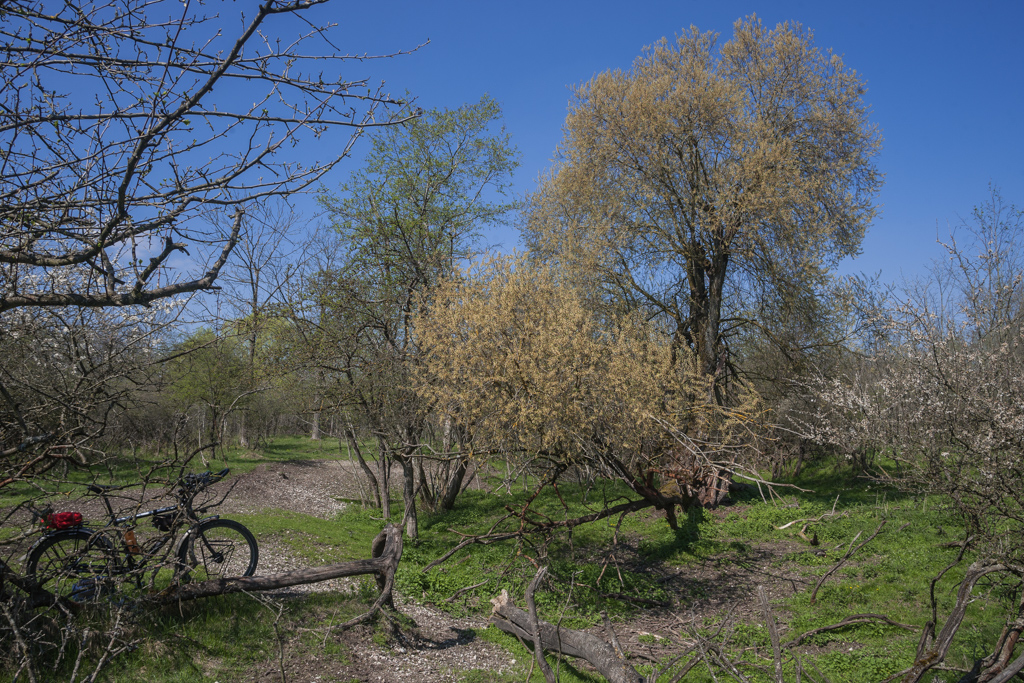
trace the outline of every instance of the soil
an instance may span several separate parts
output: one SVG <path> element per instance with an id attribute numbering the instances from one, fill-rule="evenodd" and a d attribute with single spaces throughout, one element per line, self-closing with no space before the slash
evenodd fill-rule
<path id="1" fill-rule="evenodd" d="M 289 682 L 361 681 L 383 683 L 462 681 L 469 671 L 476 670 L 472 681 L 522 680 L 529 666 L 495 644 L 476 635 L 488 625 L 484 617 L 457 617 L 399 594 L 396 605 L 403 616 L 413 620 L 393 629 L 383 645 L 379 627 L 359 627 L 340 634 L 326 632 L 324 624 L 311 624 L 307 630 L 340 640 L 345 656 L 327 656 L 299 633 L 284 646 L 284 666 Z M 660 581 L 674 597 L 671 605 L 645 606 L 634 619 L 613 624 L 617 639 L 638 665 L 646 659 L 661 659 L 690 645 L 678 635 L 691 627 L 701 627 L 727 619 L 731 622 L 765 623 L 756 588 L 763 585 L 771 603 L 807 588 L 807 580 L 792 563 L 779 563 L 779 558 L 809 549 L 798 543 L 779 542 L 747 548 L 744 552 L 712 558 L 697 566 L 642 565 L 644 570 L 658 573 Z M 231 490 L 220 487 L 224 500 L 217 513 L 255 513 L 265 509 L 284 509 L 328 519 L 360 497 L 359 475 L 347 461 L 322 460 L 265 463 L 245 474 L 230 477 Z M 287 546 L 260 538 L 260 574 L 306 567 L 309 563 L 289 554 Z M 285 600 L 304 592 L 345 590 L 353 584 L 347 578 L 271 592 L 268 597 Z M 258 681 L 282 680 L 281 663 L 276 657 L 248 672 L 246 677 Z M 616 561 L 635 567 L 644 561 L 631 539 L 620 537 Z M 102 514 L 101 503 L 93 497 L 74 503 L 88 517 Z M 785 614 L 775 612 L 785 641 Z M 594 633 L 608 640 L 603 628 L 596 627 Z M 588 669 L 584 662 L 572 662 L 575 667 Z M 146 507 L 161 501 L 148 499 Z M 393 481 L 401 480 L 396 470 Z"/>
<path id="2" fill-rule="evenodd" d="M 486 618 L 457 617 L 399 595 L 398 610 L 413 621 L 416 626 L 398 628 L 386 646 L 373 641 L 370 628 L 357 628 L 340 636 L 348 652 L 346 664 L 293 647 L 294 655 L 285 660 L 288 681 L 361 681 L 387 683 L 414 681 L 459 681 L 469 670 L 479 670 L 475 680 L 488 680 L 490 672 L 495 680 L 505 680 L 500 674 L 518 672 L 515 680 L 520 680 L 529 664 L 516 659 L 498 645 L 481 639 L 474 633 L 487 627 Z M 809 549 L 798 543 L 760 544 L 735 555 L 712 558 L 699 566 L 679 567 L 653 566 L 647 568 L 662 575 L 660 581 L 676 597 L 672 605 L 644 609 L 638 617 L 612 625 L 623 648 L 641 662 L 647 658 L 659 659 L 690 644 L 679 640 L 681 629 L 718 622 L 727 617 L 732 622 L 764 623 L 764 619 L 756 588 L 763 585 L 771 603 L 807 588 L 807 578 L 794 569 L 779 569 L 779 558 Z M 303 461 L 262 465 L 248 474 L 240 475 L 222 510 L 251 513 L 264 508 L 286 509 L 327 518 L 348 504 L 339 499 L 360 500 L 357 473 L 346 461 Z M 266 548 L 261 541 L 261 570 L 284 570 L 300 566 L 300 561 L 288 556 L 285 548 Z M 279 592 L 277 597 L 287 597 L 297 591 L 338 589 L 347 585 L 345 579 Z M 257 680 L 278 680 L 281 674 L 278 662 L 251 673 Z M 623 561 L 627 563 L 640 557 L 628 539 L 621 540 Z M 784 615 L 776 614 L 785 641 Z M 598 636 L 608 638 L 602 627 L 592 629 Z M 588 668 L 583 662 L 573 662 L 577 667 Z"/>

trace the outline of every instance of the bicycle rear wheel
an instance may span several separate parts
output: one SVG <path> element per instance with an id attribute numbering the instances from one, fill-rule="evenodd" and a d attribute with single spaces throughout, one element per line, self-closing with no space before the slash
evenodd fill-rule
<path id="1" fill-rule="evenodd" d="M 185 569 L 184 573 L 188 580 L 193 581 L 251 576 L 255 573 L 258 561 L 258 549 L 256 541 L 252 533 L 240 523 L 224 519 L 207 520 L 191 529 L 183 542 L 179 552 L 179 561 Z"/>
<path id="2" fill-rule="evenodd" d="M 113 575 L 118 572 L 117 552 L 105 537 L 84 529 L 74 529 L 54 533 L 43 537 L 30 553 L 26 565 L 26 574 L 37 581 L 41 587 L 58 597 L 63 597 L 78 602 L 95 600 L 113 589 Z"/>

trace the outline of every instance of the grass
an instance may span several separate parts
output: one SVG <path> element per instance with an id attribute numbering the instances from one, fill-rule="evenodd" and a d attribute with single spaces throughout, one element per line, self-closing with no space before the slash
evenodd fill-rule
<path id="1" fill-rule="evenodd" d="M 879 613 L 919 628 L 930 618 L 929 581 L 955 557 L 958 549 L 942 545 L 963 538 L 965 531 L 953 511 L 939 498 L 906 496 L 857 478 L 847 469 L 824 466 L 807 469 L 792 483 L 811 492 L 784 490 L 782 498 L 768 501 L 750 497 L 717 512 L 691 510 L 674 532 L 661 517 L 645 512 L 603 520 L 539 541 L 469 546 L 429 573 L 423 567 L 453 547 L 464 534 L 481 534 L 526 499 L 532 480 L 506 489 L 464 491 L 453 511 L 420 516 L 420 539 L 407 542 L 397 577 L 398 590 L 405 596 L 459 614 L 488 612 L 488 600 L 504 588 L 520 603 L 536 562 L 548 564 L 551 578 L 537 594 L 538 611 L 546 618 L 573 629 L 596 625 L 605 609 L 617 623 L 645 618 L 649 608 L 614 595 L 621 594 L 675 604 L 680 615 L 721 587 L 697 577 L 710 568 L 743 567 L 770 575 L 796 575 L 802 581 L 772 606 L 786 639 L 858 613 Z M 277 637 L 270 608 L 247 596 L 226 596 L 175 610 L 140 616 L 135 627 L 148 636 L 138 651 L 117 658 L 108 673 L 109 681 L 241 680 L 256 667 L 275 667 Z M 233 516 L 251 529 L 263 544 L 279 543 L 311 565 L 368 557 L 370 542 L 384 525 L 379 512 L 352 505 L 335 519 L 327 520 L 284 510 Z M 878 681 L 910 665 L 920 633 L 882 624 L 866 624 L 815 635 L 799 650 L 803 661 L 837 683 Z M 361 613 L 373 595 L 372 581 L 366 581 L 361 595 L 319 594 L 286 602 L 279 627 L 293 652 L 320 652 L 340 663 L 348 656 L 345 643 L 323 638 L 325 622 Z M 946 663 L 966 669 L 993 644 L 1010 606 L 1008 588 L 982 581 Z M 603 481 L 590 491 L 572 484 L 540 493 L 531 509 L 551 519 L 575 518 L 628 495 L 623 486 Z M 762 617 L 755 611 L 726 627 L 732 653 L 751 664 L 743 672 L 753 682 L 770 681 L 771 653 Z M 263 463 L 339 457 L 337 452 L 303 438 L 277 440 L 257 457 L 247 451 L 232 450 L 210 468 L 229 466 L 238 474 Z M 480 669 L 462 672 L 463 682 L 524 681 L 533 655 L 517 641 L 492 627 L 476 631 L 478 637 L 498 644 L 517 660 L 515 671 L 498 673 Z M 843 556 L 858 533 L 862 542 L 885 519 L 884 530 L 820 587 L 815 605 L 810 603 L 811 587 Z M 952 608 L 958 583 L 971 559 L 970 555 L 936 585 L 940 623 Z M 821 545 L 813 548 L 796 535 L 803 524 L 777 528 L 796 519 L 813 519 L 833 510 L 837 513 L 810 524 L 806 535 L 816 534 Z M 565 681 L 594 681 L 593 677 L 564 660 L 560 665 Z M 712 634 L 726 615 L 705 611 L 697 629 Z M 662 578 L 670 572 L 695 577 L 674 590 Z M 685 680 L 712 680 L 699 666 Z M 959 680 L 956 672 L 934 672 L 936 680 Z M 606 563 L 611 552 L 621 556 L 617 568 Z M 400 502 L 393 504 L 392 518 L 401 518 Z M 787 680 L 796 676 L 792 663 L 786 664 Z M 389 636 L 378 629 L 374 638 L 386 643 Z M 659 680 L 669 680 L 685 659 Z M 544 680 L 536 668 L 530 680 Z"/>
<path id="2" fill-rule="evenodd" d="M 626 518 L 619 528 L 619 538 L 631 538 L 638 552 L 633 569 L 602 573 L 605 551 L 612 546 L 616 520 L 606 520 L 577 529 L 572 535 L 554 539 L 544 550 L 525 546 L 471 546 L 425 575 L 421 568 L 453 546 L 458 538 L 447 529 L 481 534 L 510 506 L 521 503 L 526 494 L 514 493 L 501 497 L 478 491 L 466 492 L 452 512 L 433 516 L 420 523 L 421 538 L 405 553 L 398 586 L 411 596 L 455 611 L 487 610 L 487 599 L 504 587 L 520 601 L 533 569 L 531 561 L 544 552 L 553 578 L 537 596 L 538 610 L 552 620 L 561 615 L 563 625 L 578 628 L 596 624 L 602 608 L 621 621 L 644 616 L 644 609 L 627 601 L 606 598 L 610 592 L 668 601 L 672 598 L 649 568 L 656 564 L 686 572 L 710 563 L 748 565 L 760 559 L 754 549 L 774 545 L 791 549 L 775 554 L 763 570 L 766 574 L 795 573 L 802 576 L 805 586 L 772 606 L 786 628 L 783 639 L 838 622 L 855 613 L 879 613 L 919 628 L 931 618 L 929 582 L 957 556 L 957 548 L 943 545 L 964 538 L 965 530 L 953 511 L 938 497 L 912 497 L 870 484 L 847 471 L 824 467 L 809 470 L 793 483 L 814 492 L 792 492 L 775 501 L 746 500 L 722 515 L 693 510 L 676 532 L 644 512 Z M 920 633 L 873 622 L 815 635 L 800 649 L 832 681 L 879 681 L 911 664 Z M 994 641 L 1011 606 L 1008 593 L 991 583 L 980 587 L 945 663 L 967 669 Z M 758 616 L 732 627 L 732 646 L 752 648 L 743 655 L 752 665 L 771 666 L 766 630 Z M 588 511 L 582 490 L 562 486 L 560 497 L 549 491 L 537 498 L 534 508 L 552 518 L 571 517 Z M 953 606 L 960 578 L 972 558 L 969 553 L 962 564 L 944 577 L 935 587 L 940 625 Z M 815 605 L 809 601 L 816 580 L 840 560 L 858 534 L 860 544 L 884 521 L 884 529 L 820 587 Z M 814 549 L 796 535 L 803 524 L 777 529 L 792 520 L 816 518 L 833 510 L 837 513 L 808 526 L 807 535 L 816 534 L 821 545 Z M 590 503 L 625 493 L 620 488 L 606 483 L 601 491 L 589 493 Z M 485 585 L 464 594 L 454 606 L 445 602 L 456 590 L 485 580 Z M 523 653 L 502 635 L 495 638 L 519 658 Z M 959 680 L 956 672 L 936 672 L 935 680 Z M 771 680 L 753 667 L 747 674 L 751 681 Z M 696 586 L 694 598 L 703 597 Z"/>

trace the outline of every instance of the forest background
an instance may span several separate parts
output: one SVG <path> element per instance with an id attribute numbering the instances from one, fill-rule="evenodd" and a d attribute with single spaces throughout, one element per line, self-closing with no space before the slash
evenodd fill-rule
<path id="1" fill-rule="evenodd" d="M 938 258 L 906 281 L 845 274 L 877 233 L 920 244 L 919 230 L 891 229 L 902 203 L 883 199 L 905 176 L 898 158 L 886 167 L 890 136 L 862 68 L 803 26 L 748 16 L 715 36 L 687 28 L 618 65 L 606 63 L 575 79 L 553 160 L 525 192 L 514 174 L 531 152 L 519 147 L 504 100 L 480 93 L 441 105 L 361 79 L 326 82 L 317 61 L 389 66 L 430 54 L 432 44 L 373 60 L 333 53 L 346 28 L 327 39 L 325 7 L 265 5 L 251 22 L 281 15 L 280 31 L 302 26 L 308 38 L 281 50 L 259 30 L 243 31 L 234 54 L 228 33 L 198 48 L 186 42 L 219 20 L 189 13 L 165 22 L 130 4 L 89 9 L 107 28 L 66 15 L 46 18 L 26 2 L 7 10 L 4 242 L 3 487 L 48 495 L 76 476 L 99 477 L 127 456 L 167 468 L 223 459 L 229 446 L 260 450 L 284 434 L 337 439 L 355 453 L 368 486 L 366 502 L 390 514 L 392 468 L 398 468 L 405 538 L 418 538 L 418 513 L 450 511 L 480 463 L 502 462 L 509 477 L 534 476 L 537 493 L 568 478 L 619 482 L 632 497 L 595 513 L 598 520 L 651 507 L 677 529 L 676 511 L 716 506 L 747 482 L 766 483 L 821 457 L 847 463 L 907 494 L 945 494 L 980 554 L 968 575 L 1019 574 L 1019 522 L 1021 214 L 1009 200 L 1019 179 L 1019 130 L 999 118 L 1018 109 L 1017 71 L 976 70 L 1001 81 L 992 107 L 968 109 L 985 120 L 965 127 L 955 106 L 943 107 L 957 134 L 913 122 L 946 157 L 915 168 L 957 170 L 925 185 L 948 201 L 985 165 L 975 198 L 936 230 Z M 1001 680 L 1014 656 L 1021 616 L 1013 610 L 990 655 L 981 659 L 982 680 Z M 526 503 L 511 516 L 541 535 L 592 520 L 540 521 Z M 91 68 L 86 94 L 100 104 L 98 116 L 77 110 L 62 90 L 77 88 Z M 921 639 L 917 676 L 940 661 L 949 643 Z M 986 38 L 973 57 L 1013 60 L 1014 42 Z M 487 245 L 507 241 L 513 226 L 523 252 L 503 255 Z M 94 37 L 104 49 L 84 63 L 77 52 Z M 59 38 L 35 51 L 32 31 Z"/>

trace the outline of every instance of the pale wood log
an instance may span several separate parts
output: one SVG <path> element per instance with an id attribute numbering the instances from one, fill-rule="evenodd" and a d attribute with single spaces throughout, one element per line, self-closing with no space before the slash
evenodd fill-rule
<path id="1" fill-rule="evenodd" d="M 585 632 L 564 628 L 559 628 L 542 620 L 537 621 L 542 649 L 582 659 L 588 662 L 611 683 L 644 683 L 643 677 L 632 667 L 617 656 L 612 646 L 596 636 Z M 528 642 L 533 642 L 534 638 L 533 621 L 528 613 L 516 607 L 505 590 L 500 595 L 491 601 L 493 606 L 491 623 L 504 632 L 514 635 Z"/>

